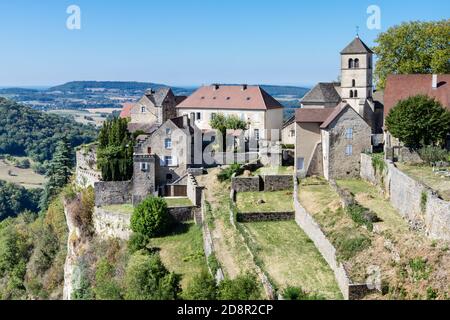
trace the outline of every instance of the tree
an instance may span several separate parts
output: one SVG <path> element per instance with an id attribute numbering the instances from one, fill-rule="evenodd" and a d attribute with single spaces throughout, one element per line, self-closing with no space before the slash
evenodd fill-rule
<path id="1" fill-rule="evenodd" d="M 438 101 L 423 95 L 418 95 L 399 102 L 389 113 L 385 120 L 386 126 L 389 132 L 396 138 L 397 138 L 408 147 L 417 149 L 427 145 L 443 144 L 447 135 L 450 131 L 450 112 L 443 107 Z"/>
<path id="2" fill-rule="evenodd" d="M 215 300 L 217 296 L 217 287 L 215 279 L 206 271 L 202 271 L 201 275 L 196 275 L 193 279 L 184 293 L 184 297 L 190 300 Z"/>
<path id="3" fill-rule="evenodd" d="M 243 274 L 232 280 L 227 279 L 221 282 L 219 286 L 219 290 L 218 297 L 221 300 L 256 300 L 261 299 L 261 294 L 256 275 L 252 274 Z"/>
<path id="4" fill-rule="evenodd" d="M 226 130 L 228 129 L 233 130 L 247 130 L 247 123 L 238 117 L 234 115 L 228 116 L 226 116 L 222 114 L 217 114 L 212 118 L 210 122 L 210 126 L 214 129 L 217 130 L 223 134 L 226 134 Z"/>
<path id="5" fill-rule="evenodd" d="M 125 298 L 128 300 L 176 300 L 181 291 L 180 282 L 181 278 L 179 275 L 169 272 L 161 261 L 159 255 L 155 254 L 150 255 L 143 251 L 138 251 L 131 257 L 127 267 L 125 277 L 126 291 Z"/>
<path id="6" fill-rule="evenodd" d="M 282 294 L 283 298 L 286 300 L 326 300 L 322 296 L 305 292 L 302 288 L 290 286 L 286 288 L 285 288 Z"/>
<path id="7" fill-rule="evenodd" d="M 125 181 L 130 180 L 133 174 L 133 152 L 134 140 L 127 128 L 128 124 L 128 120 L 119 118 L 114 118 L 116 119 L 106 121 L 100 131 L 98 140 L 99 144 L 97 151 L 97 165 L 102 173 L 102 177 L 104 181 Z"/>
<path id="8" fill-rule="evenodd" d="M 139 205 L 135 209 L 131 218 L 131 228 L 133 232 L 142 234 L 143 236 L 151 238 L 164 235 L 170 227 L 172 220 L 167 208 L 167 204 L 165 200 L 161 198 L 151 196 L 146 199 Z"/>
<path id="9" fill-rule="evenodd" d="M 378 87 L 382 90 L 385 86 L 386 79 L 389 74 L 414 74 L 449 73 L 450 69 L 450 51 L 448 48 L 450 29 L 450 20 L 441 20 L 443 21 L 425 22 L 416 21 L 401 24 L 401 25 L 389 28 L 386 32 L 380 34 L 375 41 L 378 45 L 373 49 L 378 57 L 375 73 L 375 77 L 378 83 Z"/>
<path id="10" fill-rule="evenodd" d="M 0 181 L 0 221 L 6 218 L 10 217 L 14 217 L 27 210 L 36 213 L 39 211 L 39 199 L 41 196 L 41 190 L 37 189 L 27 190 L 23 187 L 2 181 Z"/>
<path id="11" fill-rule="evenodd" d="M 96 299 L 101 300 L 121 300 L 121 289 L 117 282 L 114 278 L 115 274 L 115 268 L 106 258 L 102 258 L 97 264 L 96 272 L 95 277 L 95 284 L 94 291 Z"/>
<path id="12" fill-rule="evenodd" d="M 46 210 L 50 201 L 69 181 L 72 174 L 72 152 L 71 147 L 67 140 L 63 138 L 58 143 L 54 154 L 49 166 L 46 177 L 47 177 L 47 180 L 41 200 L 41 209 Z"/>

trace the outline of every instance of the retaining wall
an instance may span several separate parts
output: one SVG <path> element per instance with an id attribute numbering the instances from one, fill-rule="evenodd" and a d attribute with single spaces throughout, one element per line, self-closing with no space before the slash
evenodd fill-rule
<path id="1" fill-rule="evenodd" d="M 231 184 L 231 188 L 237 191 L 238 192 L 256 192 L 260 191 L 260 178 L 261 177 L 258 176 L 254 177 L 233 177 L 232 180 Z"/>
<path id="2" fill-rule="evenodd" d="M 103 239 L 116 238 L 124 240 L 128 240 L 132 233 L 130 227 L 130 223 L 131 215 L 126 213 L 114 212 L 108 211 L 101 208 L 95 207 L 93 215 L 93 223 L 95 232 L 99 237 Z"/>
<path id="3" fill-rule="evenodd" d="M 95 205 L 98 207 L 109 205 L 125 204 L 131 202 L 131 189 L 132 185 L 131 181 L 115 182 L 105 182 L 96 182 L 94 186 L 95 192 Z"/>
<path id="4" fill-rule="evenodd" d="M 294 181 L 293 175 L 263 175 L 262 178 L 264 182 L 264 191 L 274 191 L 291 190 L 293 187 L 293 179 Z"/>
<path id="5" fill-rule="evenodd" d="M 253 222 L 274 221 L 285 221 L 294 220 L 295 218 L 295 213 L 293 212 L 256 212 L 252 213 L 238 213 L 237 216 L 237 221 L 240 222 Z"/>

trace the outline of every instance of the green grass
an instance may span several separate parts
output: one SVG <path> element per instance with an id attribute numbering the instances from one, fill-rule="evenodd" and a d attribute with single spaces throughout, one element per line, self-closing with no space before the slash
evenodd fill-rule
<path id="1" fill-rule="evenodd" d="M 293 212 L 293 191 L 277 191 L 275 192 L 243 192 L 237 194 L 237 203 L 238 211 L 242 213 L 251 212 Z M 257 203 L 261 201 L 261 199 L 265 203 Z"/>
<path id="2" fill-rule="evenodd" d="M 278 167 L 264 167 L 260 168 L 256 171 L 255 171 L 254 175 L 293 175 L 294 173 L 294 167 L 280 166 Z"/>
<path id="3" fill-rule="evenodd" d="M 206 259 L 204 255 L 202 233 L 201 228 L 193 223 L 185 223 L 177 225 L 177 226 L 171 235 L 164 237 L 151 239 L 150 244 L 153 247 L 159 248 L 161 258 L 166 267 L 172 272 L 182 275 L 182 288 L 186 289 L 188 285 L 195 275 L 198 275 L 207 268 L 206 263 Z"/>
<path id="4" fill-rule="evenodd" d="M 297 286 L 302 288 L 309 292 L 319 294 L 329 299 L 342 299 L 341 295 L 332 271 L 315 247 L 313 243 L 294 221 L 285 221 L 281 222 L 268 222 L 248 223 L 244 224 L 257 244 L 256 255 L 262 262 L 266 271 L 270 277 L 281 290 L 289 286 Z"/>
<path id="5" fill-rule="evenodd" d="M 134 208 L 133 205 L 129 204 L 123 204 L 121 205 L 111 205 L 102 207 L 102 209 L 107 210 L 105 211 L 120 213 L 127 214 L 131 214 L 134 212 Z"/>
<path id="6" fill-rule="evenodd" d="M 192 202 L 188 199 L 190 198 L 182 197 L 166 197 L 168 198 L 164 198 L 169 208 L 172 207 L 189 207 L 193 206 Z"/>
<path id="7" fill-rule="evenodd" d="M 434 173 L 431 166 L 417 166 L 409 165 L 398 163 L 397 167 L 412 178 L 418 181 L 423 183 L 434 190 L 446 201 L 450 201 L 450 177 L 443 177 Z M 450 167 L 445 169 L 450 170 Z"/>

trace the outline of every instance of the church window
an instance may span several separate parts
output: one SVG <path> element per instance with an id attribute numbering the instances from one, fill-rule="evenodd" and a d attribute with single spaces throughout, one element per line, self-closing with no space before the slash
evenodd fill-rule
<path id="1" fill-rule="evenodd" d="M 348 67 L 349 69 L 353 69 L 354 67 L 354 60 L 353 59 L 349 59 Z"/>
<path id="2" fill-rule="evenodd" d="M 354 68 L 359 68 L 359 59 L 355 59 L 354 62 Z"/>
<path id="3" fill-rule="evenodd" d="M 356 89 L 354 92 L 354 97 L 357 98 L 358 96 L 358 92 Z"/>
<path id="4" fill-rule="evenodd" d="M 355 87 L 356 85 L 356 81 L 354 78 L 352 81 L 352 87 Z"/>
<path id="5" fill-rule="evenodd" d="M 353 98 L 353 90 L 350 90 L 350 98 Z"/>

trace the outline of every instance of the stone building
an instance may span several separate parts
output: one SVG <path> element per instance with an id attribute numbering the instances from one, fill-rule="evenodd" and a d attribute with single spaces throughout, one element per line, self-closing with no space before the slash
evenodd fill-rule
<path id="1" fill-rule="evenodd" d="M 327 179 L 349 178 L 359 176 L 360 161 L 360 154 L 365 151 L 371 149 L 371 129 L 369 125 L 348 103 L 343 102 L 334 108 L 297 109 L 296 114 L 296 141 L 295 158 L 297 175 L 301 177 L 316 175 L 323 176 Z"/>
<path id="2" fill-rule="evenodd" d="M 286 121 L 283 125 L 281 131 L 281 140 L 283 145 L 295 145 L 295 115 L 294 115 Z"/>

